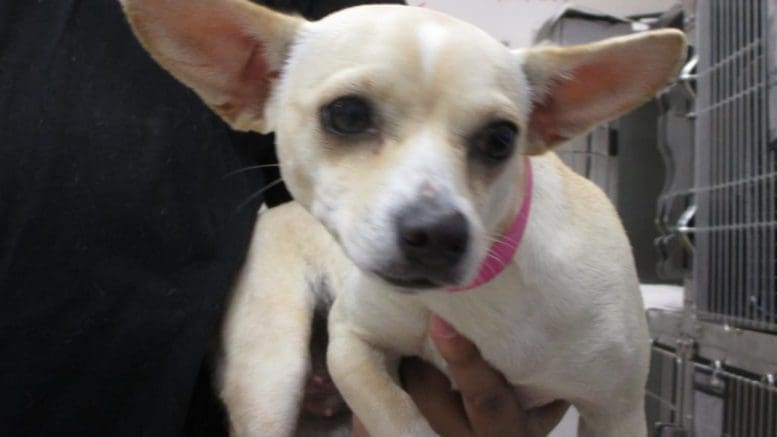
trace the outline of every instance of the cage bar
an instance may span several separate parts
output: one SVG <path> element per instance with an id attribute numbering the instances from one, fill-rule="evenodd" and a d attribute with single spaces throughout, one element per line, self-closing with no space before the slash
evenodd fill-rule
<path id="1" fill-rule="evenodd" d="M 777 259 L 777 218 L 775 214 L 777 169 L 775 165 L 777 152 L 770 144 L 770 117 L 769 97 L 770 67 L 774 63 L 770 40 L 771 25 L 767 0 L 714 0 L 698 2 L 697 17 L 699 65 L 696 107 L 695 184 L 694 190 L 698 207 L 696 219 L 695 300 L 699 318 L 762 331 L 777 332 L 777 281 L 775 274 Z"/>

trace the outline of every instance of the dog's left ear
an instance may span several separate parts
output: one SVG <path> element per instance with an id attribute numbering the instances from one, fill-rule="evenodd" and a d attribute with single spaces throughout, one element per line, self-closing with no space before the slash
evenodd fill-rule
<path id="1" fill-rule="evenodd" d="M 538 47 L 517 53 L 524 59 L 524 70 L 532 90 L 532 107 L 529 125 L 529 142 L 527 154 L 539 154 L 576 136 L 584 133 L 597 124 L 610 120 L 637 107 L 651 98 L 667 84 L 677 73 L 685 58 L 686 48 L 685 38 L 682 32 L 674 30 L 659 30 L 610 39 L 587 45 L 567 47 Z"/>
<path id="2" fill-rule="evenodd" d="M 235 129 L 267 132 L 272 129 L 265 120 L 265 106 L 272 92 L 273 82 L 278 78 L 298 29 L 304 20 L 278 13 L 245 0 L 120 0 L 133 30 L 138 38 L 154 59 L 180 81 L 191 88 L 216 112 Z"/>

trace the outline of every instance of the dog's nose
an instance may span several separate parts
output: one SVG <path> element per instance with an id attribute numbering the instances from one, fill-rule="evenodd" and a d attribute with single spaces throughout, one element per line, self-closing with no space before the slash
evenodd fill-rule
<path id="1" fill-rule="evenodd" d="M 437 272 L 454 267 L 462 258 L 467 249 L 469 237 L 469 229 L 467 220 L 461 212 L 452 208 L 430 208 L 428 204 L 416 204 L 404 209 L 397 219 L 399 246 L 405 258 L 410 262 L 424 268 Z"/>

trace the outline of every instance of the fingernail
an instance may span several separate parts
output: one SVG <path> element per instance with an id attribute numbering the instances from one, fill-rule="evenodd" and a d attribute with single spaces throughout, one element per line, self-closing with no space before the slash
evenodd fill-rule
<path id="1" fill-rule="evenodd" d="M 432 314 L 431 319 L 431 331 L 434 336 L 440 338 L 447 339 L 451 339 L 457 336 L 458 332 L 446 321 L 438 316 Z"/>

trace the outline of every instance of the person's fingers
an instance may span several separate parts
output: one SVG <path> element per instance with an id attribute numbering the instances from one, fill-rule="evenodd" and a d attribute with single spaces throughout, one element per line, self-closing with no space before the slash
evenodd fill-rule
<path id="1" fill-rule="evenodd" d="M 525 430 L 528 423 L 527 416 L 520 407 L 512 389 L 501 374 L 496 371 L 483 359 L 475 346 L 465 338 L 459 335 L 447 322 L 435 315 L 430 318 L 430 333 L 440 354 L 447 362 L 451 376 L 461 392 L 462 399 L 474 433 L 479 436 L 508 436 L 525 435 Z"/>
<path id="2" fill-rule="evenodd" d="M 432 316 L 430 323 L 431 336 L 442 357 L 447 361 L 451 376 L 461 392 L 461 397 L 451 390 L 449 381 L 441 372 L 417 358 L 403 360 L 400 372 L 404 387 L 435 431 L 445 437 L 475 435 L 479 437 L 502 436 L 546 436 L 559 422 L 570 405 L 566 401 L 557 401 L 525 412 L 521 409 L 509 383 L 483 359 L 475 346 L 465 338 L 461 336 L 448 324 L 437 316 Z M 353 437 L 369 437 L 365 426 L 354 416 L 352 431 Z"/>
<path id="3" fill-rule="evenodd" d="M 356 415 L 353 415 L 352 424 L 352 428 L 351 437 L 369 437 L 369 433 L 367 432 L 366 428 Z"/>
<path id="4" fill-rule="evenodd" d="M 451 384 L 446 376 L 431 365 L 416 357 L 403 359 L 400 368 L 400 373 L 404 388 L 412 398 L 421 413 L 427 420 L 435 432 L 442 436 L 449 437 L 466 436 L 470 435 L 469 425 L 459 395 L 451 389 Z"/>

